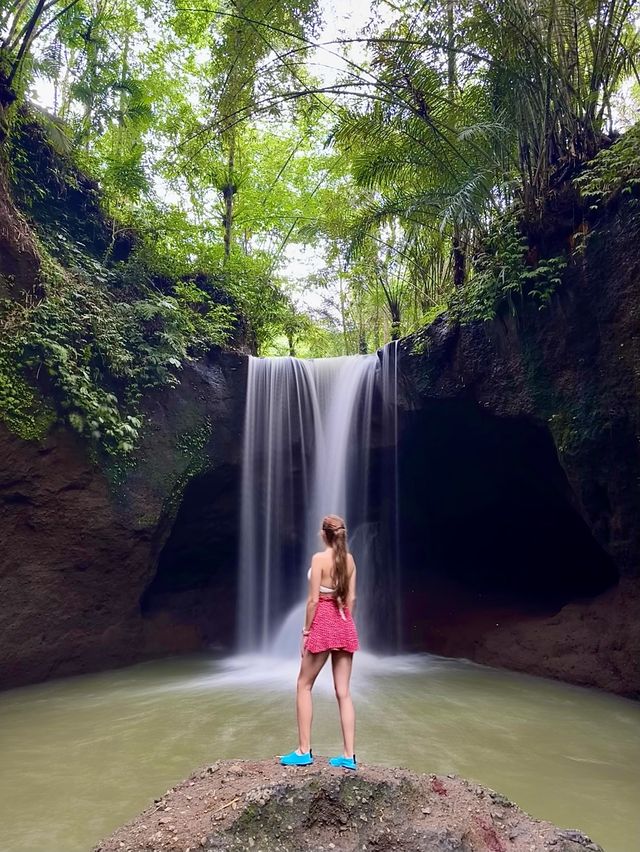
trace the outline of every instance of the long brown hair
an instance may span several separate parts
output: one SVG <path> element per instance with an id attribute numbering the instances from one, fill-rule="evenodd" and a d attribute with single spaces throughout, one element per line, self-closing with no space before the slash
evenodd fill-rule
<path id="1" fill-rule="evenodd" d="M 346 600 L 349 588 L 346 527 L 343 519 L 336 515 L 327 515 L 322 521 L 322 530 L 328 544 L 333 550 L 336 597 L 341 603 Z"/>

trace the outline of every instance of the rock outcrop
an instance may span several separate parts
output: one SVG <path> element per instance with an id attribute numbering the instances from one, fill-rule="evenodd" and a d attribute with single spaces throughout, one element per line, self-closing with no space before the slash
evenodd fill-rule
<path id="1" fill-rule="evenodd" d="M 178 510 L 186 484 L 205 469 L 211 475 L 220 468 L 238 467 L 240 450 L 239 427 L 243 417 L 246 358 L 219 352 L 200 362 L 184 365 L 179 386 L 151 395 L 144 406 L 147 425 L 134 463 L 92 460 L 86 442 L 62 428 L 55 429 L 40 443 L 22 441 L 0 425 L 0 504 L 2 617 L 0 621 L 0 689 L 53 677 L 120 665 L 150 656 L 201 648 L 203 641 L 192 618 L 181 622 L 159 608 L 142 611 L 141 600 L 155 576 L 159 555 Z M 221 641 L 228 639 L 230 630 L 223 617 L 217 621 Z"/>
<path id="2" fill-rule="evenodd" d="M 517 303 L 513 313 L 507 307 L 495 321 L 457 326 L 444 317 L 400 345 L 406 423 L 413 419 L 413 443 L 426 439 L 429 420 L 447 409 L 442 428 L 457 429 L 461 457 L 470 433 L 485 428 L 498 438 L 478 446 L 478 453 L 493 451 L 496 465 L 478 469 L 477 482 L 456 480 L 456 449 L 449 443 L 449 465 L 433 463 L 433 477 L 423 485 L 436 491 L 433 509 L 449 532 L 449 563 L 455 565 L 457 543 L 445 521 L 459 513 L 471 521 L 465 532 L 473 547 L 457 551 L 468 567 L 460 569 L 457 586 L 437 576 L 437 562 L 424 564 L 420 600 L 434 596 L 430 612 L 421 617 L 413 607 L 416 643 L 444 653 L 608 689 L 631 696 L 640 696 L 640 251 L 640 212 L 636 200 L 609 214 L 588 239 L 581 263 L 570 268 L 549 305 L 541 309 L 532 299 Z M 492 561 L 505 563 L 502 580 L 516 590 L 521 573 L 528 570 L 528 600 L 473 587 L 473 574 Z M 491 475 L 498 469 L 502 455 L 510 469 L 499 474 L 520 494 L 529 494 L 520 511 L 505 498 L 483 507 L 483 492 L 491 493 Z M 415 523 L 428 539 L 430 500 L 422 498 Z M 464 516 L 465 492 L 470 487 L 479 498 Z M 510 529 L 527 525 L 530 532 L 512 537 Z M 485 530 L 475 522 L 482 511 Z M 428 453 L 422 469 L 428 474 Z M 467 474 L 474 462 L 467 456 Z M 538 562 L 529 567 L 531 552 Z M 454 477 L 453 494 L 446 493 Z M 466 433 L 458 424 L 466 419 Z M 494 552 L 485 544 L 490 536 Z"/>
<path id="3" fill-rule="evenodd" d="M 221 761 L 199 771 L 169 791 L 150 808 L 96 847 L 94 852 L 179 852 L 202 850 L 273 852 L 355 852 L 359 850 L 395 850 L 399 852 L 602 852 L 601 847 L 575 829 L 563 830 L 530 817 L 499 793 L 453 776 L 417 775 L 405 770 L 374 766 L 361 767 L 356 775 L 324 765 L 293 769 L 280 767 L 273 761 Z"/>

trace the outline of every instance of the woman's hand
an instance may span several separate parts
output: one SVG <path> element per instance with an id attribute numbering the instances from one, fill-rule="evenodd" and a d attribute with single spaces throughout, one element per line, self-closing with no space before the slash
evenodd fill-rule
<path id="1" fill-rule="evenodd" d="M 306 645 L 308 637 L 310 631 L 307 629 L 303 629 L 301 639 L 300 645 L 301 657 L 303 657 L 306 649 Z"/>

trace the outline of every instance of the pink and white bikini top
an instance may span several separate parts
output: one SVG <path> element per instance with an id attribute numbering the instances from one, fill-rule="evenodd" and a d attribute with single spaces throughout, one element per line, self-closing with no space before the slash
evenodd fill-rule
<path id="1" fill-rule="evenodd" d="M 325 594 L 336 594 L 336 588 L 331 588 L 321 585 L 320 584 L 319 592 Z M 310 581 L 311 575 L 311 568 L 309 568 L 307 576 Z"/>

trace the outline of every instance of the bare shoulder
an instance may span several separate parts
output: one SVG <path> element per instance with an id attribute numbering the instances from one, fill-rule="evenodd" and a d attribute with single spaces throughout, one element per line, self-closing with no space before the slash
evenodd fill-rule
<path id="1" fill-rule="evenodd" d="M 315 565 L 321 565 L 325 560 L 325 553 L 321 552 L 316 552 L 312 557 L 311 564 L 312 568 Z"/>
<path id="2" fill-rule="evenodd" d="M 347 559 L 349 574 L 354 573 L 356 570 L 356 566 L 355 561 L 351 553 L 347 553 Z"/>

